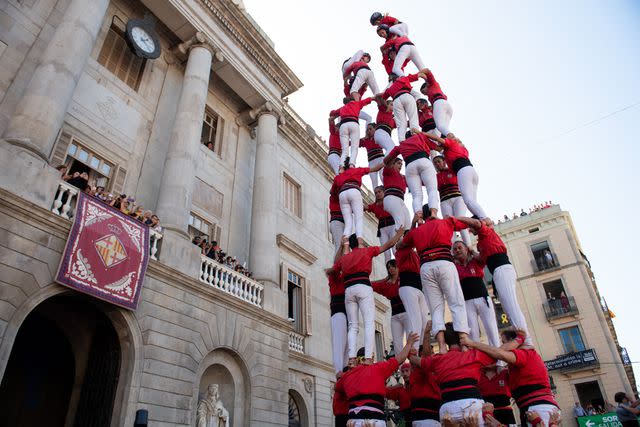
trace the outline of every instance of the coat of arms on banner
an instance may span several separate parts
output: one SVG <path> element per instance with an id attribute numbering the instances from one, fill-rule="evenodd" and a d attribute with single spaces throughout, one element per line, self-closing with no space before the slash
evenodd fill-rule
<path id="1" fill-rule="evenodd" d="M 131 310 L 136 309 L 149 257 L 149 231 L 147 226 L 98 200 L 80 193 L 78 198 L 74 223 L 70 232 L 55 281 L 61 284 Z"/>

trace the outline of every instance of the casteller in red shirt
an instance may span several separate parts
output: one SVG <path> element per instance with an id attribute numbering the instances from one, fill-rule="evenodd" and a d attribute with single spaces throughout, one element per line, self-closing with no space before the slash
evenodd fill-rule
<path id="1" fill-rule="evenodd" d="M 336 381 L 332 405 L 333 409 L 333 415 L 336 417 L 345 417 L 345 426 L 346 424 L 346 416 L 348 415 L 349 407 L 348 400 L 343 388 L 341 386 L 343 380 L 344 374 Z"/>
<path id="2" fill-rule="evenodd" d="M 370 97 L 357 101 L 354 100 L 349 102 L 342 107 L 337 109 L 330 112 L 330 117 L 334 117 L 339 116 L 342 122 L 346 121 L 358 121 L 359 115 L 363 107 L 369 104 L 374 100 Z"/>
<path id="3" fill-rule="evenodd" d="M 353 188 L 360 189 L 362 182 L 362 177 L 370 172 L 370 168 L 364 168 L 350 167 L 337 175 L 334 179 L 332 187 L 330 191 L 337 193 Z"/>
<path id="4" fill-rule="evenodd" d="M 539 354 L 532 348 L 519 348 L 510 351 L 517 357 L 515 363 L 509 365 L 509 387 L 513 397 L 522 413 L 528 410 L 531 405 L 548 404 L 558 406 L 551 391 L 548 373 L 546 367 Z"/>
<path id="5" fill-rule="evenodd" d="M 386 380 L 397 370 L 399 365 L 396 357 L 389 360 L 375 363 L 371 365 L 359 365 L 347 371 L 336 385 L 336 391 L 346 394 L 349 405 L 349 411 L 351 418 L 362 419 L 376 419 L 385 420 L 384 405 L 384 398 L 386 394 Z"/>
<path id="6" fill-rule="evenodd" d="M 376 256 L 380 254 L 380 248 L 377 246 L 371 246 L 369 247 L 352 249 L 351 252 L 340 257 L 331 270 L 342 272 L 345 289 L 356 284 L 365 284 L 370 285 L 370 281 L 369 277 L 372 270 L 372 259 Z"/>
<path id="7" fill-rule="evenodd" d="M 480 228 L 476 231 L 478 240 L 477 247 L 481 258 L 486 264 L 491 274 L 493 274 L 494 270 L 501 265 L 510 264 L 505 244 L 495 230 L 482 222 Z"/>
<path id="8" fill-rule="evenodd" d="M 335 124 L 334 125 L 333 118 L 329 124 L 329 154 L 336 154 L 341 155 L 342 151 L 339 134 L 339 130 Z"/>
<path id="9" fill-rule="evenodd" d="M 402 240 L 403 244 L 411 247 L 415 247 L 422 263 L 438 260 L 443 260 L 452 261 L 451 248 L 451 242 L 454 231 L 460 231 L 467 228 L 467 225 L 453 217 L 449 217 L 445 219 L 433 218 L 428 218 L 425 223 L 413 229 L 406 234 Z"/>
<path id="10" fill-rule="evenodd" d="M 391 306 L 392 311 L 391 312 L 392 316 L 406 312 L 405 308 L 399 295 L 399 277 L 395 282 L 391 282 L 386 279 L 384 279 L 372 282 L 371 285 L 374 291 L 375 292 L 389 299 Z"/>
<path id="11" fill-rule="evenodd" d="M 383 93 L 382 98 L 385 99 L 391 97 L 395 99 L 401 95 L 406 93 L 410 93 L 412 89 L 411 83 L 418 80 L 418 74 L 409 74 L 409 75 L 396 78 L 396 79 Z"/>
<path id="12" fill-rule="evenodd" d="M 409 392 L 411 400 L 411 413 L 412 421 L 427 420 L 427 419 L 439 421 L 439 412 L 441 404 L 441 396 L 440 389 L 437 383 L 435 374 L 431 371 L 426 371 L 417 367 L 413 367 L 411 373 L 409 383 Z"/>
<path id="13" fill-rule="evenodd" d="M 426 82 L 427 86 L 426 89 L 426 93 L 423 92 L 428 98 L 432 106 L 438 99 L 442 99 L 446 100 L 448 99 L 442 90 L 439 84 L 436 80 L 431 70 L 427 70 L 426 75 Z"/>
<path id="14" fill-rule="evenodd" d="M 483 352 L 476 349 L 472 349 L 462 352 L 459 347 L 454 347 L 444 354 L 438 354 L 421 358 L 421 368 L 428 372 L 433 371 L 436 377 L 436 381 L 440 389 L 443 403 L 458 400 L 470 398 L 481 399 L 478 384 L 482 367 L 495 363 L 495 360 Z"/>
<path id="15" fill-rule="evenodd" d="M 437 173 L 438 190 L 440 195 L 440 202 L 456 197 L 461 197 L 456 173 L 448 169 L 443 170 Z"/>
<path id="16" fill-rule="evenodd" d="M 392 159 L 400 155 L 403 157 L 406 165 L 420 158 L 428 158 L 428 154 L 430 150 L 434 149 L 438 146 L 426 136 L 423 134 L 419 133 L 411 136 L 400 142 L 399 145 L 394 147 L 387 155 L 387 159 Z"/>
<path id="17" fill-rule="evenodd" d="M 508 383 L 509 371 L 503 368 L 500 372 L 496 372 L 490 379 L 484 372 L 481 376 L 478 384 L 482 397 L 485 402 L 490 403 L 494 406 L 494 411 L 493 415 L 500 423 L 508 425 L 512 424 L 516 424 L 510 399 L 511 395 Z"/>
<path id="18" fill-rule="evenodd" d="M 469 153 L 465 146 L 463 145 L 457 140 L 453 138 L 445 138 L 442 146 L 444 150 L 443 155 L 447 164 L 450 165 L 455 174 L 464 167 L 473 165 L 472 164 L 469 159 Z"/>
<path id="19" fill-rule="evenodd" d="M 393 166 L 383 167 L 382 175 L 382 179 L 384 184 L 384 193 L 385 197 L 390 196 L 395 196 L 403 199 L 407 189 L 406 178 L 397 170 Z"/>

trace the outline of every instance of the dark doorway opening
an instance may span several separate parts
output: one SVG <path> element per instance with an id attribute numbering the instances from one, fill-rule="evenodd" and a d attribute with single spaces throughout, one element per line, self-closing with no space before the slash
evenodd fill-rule
<path id="1" fill-rule="evenodd" d="M 576 389 L 581 406 L 586 409 L 590 406 L 597 410 L 600 407 L 604 408 L 605 404 L 599 385 L 597 381 L 592 381 L 588 382 L 575 384 Z"/>

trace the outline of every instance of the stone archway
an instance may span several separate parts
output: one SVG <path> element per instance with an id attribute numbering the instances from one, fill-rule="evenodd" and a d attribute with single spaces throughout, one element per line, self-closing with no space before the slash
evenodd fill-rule
<path id="1" fill-rule="evenodd" d="M 218 384 L 220 397 L 225 407 L 229 412 L 231 426 L 242 426 L 249 425 L 251 405 L 251 386 L 250 379 L 246 365 L 242 359 L 235 351 L 225 348 L 218 348 L 209 353 L 201 362 L 198 374 L 199 380 L 194 384 L 197 388 L 194 392 L 195 401 L 193 406 L 194 412 L 198 402 L 204 394 L 209 384 Z M 192 422 L 195 426 L 195 415 Z"/>
<path id="2" fill-rule="evenodd" d="M 289 402 L 288 411 L 289 420 L 288 425 L 290 427 L 309 427 L 309 417 L 307 408 L 304 399 L 296 390 L 290 389 L 288 395 Z"/>
<path id="3" fill-rule="evenodd" d="M 131 314 L 110 305 L 60 287 L 52 286 L 35 295 L 18 309 L 8 324 L 0 352 L 6 355 L 0 387 L 0 412 L 10 425 L 57 425 L 74 426 L 87 425 L 102 426 L 121 425 L 125 419 L 133 418 L 134 408 L 129 408 L 130 393 L 139 385 L 139 330 L 131 329 Z M 24 371 L 39 372 L 38 381 L 26 382 Z M 27 367 L 24 362 L 32 355 L 37 357 Z M 6 418 L 9 412 L 12 419 Z"/>

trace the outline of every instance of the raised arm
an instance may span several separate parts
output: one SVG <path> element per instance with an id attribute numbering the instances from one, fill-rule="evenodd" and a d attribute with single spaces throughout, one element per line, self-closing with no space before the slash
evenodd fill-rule
<path id="1" fill-rule="evenodd" d="M 457 220 L 467 225 L 471 228 L 478 230 L 482 225 L 481 221 L 478 220 L 473 218 L 465 217 L 456 217 L 456 221 Z"/>
<path id="2" fill-rule="evenodd" d="M 423 333 L 422 350 L 422 355 L 420 356 L 427 357 L 432 356 L 432 352 L 430 342 L 430 334 L 432 327 L 432 321 L 428 319 L 425 329 Z"/>
<path id="3" fill-rule="evenodd" d="M 369 168 L 370 172 L 376 172 L 380 170 L 385 166 L 383 161 L 383 163 L 379 163 L 374 166 Z"/>
<path id="4" fill-rule="evenodd" d="M 471 348 L 475 348 L 485 353 L 491 357 L 495 359 L 503 360 L 508 363 L 512 364 L 516 362 L 516 357 L 514 353 L 505 349 L 491 346 L 480 342 L 476 342 L 471 340 L 466 336 L 461 337 L 461 344 Z"/>
<path id="5" fill-rule="evenodd" d="M 399 364 L 401 364 L 406 360 L 410 353 L 412 349 L 415 342 L 419 340 L 419 335 L 415 333 L 412 333 L 407 336 L 406 343 L 404 347 L 395 357 Z"/>
<path id="6" fill-rule="evenodd" d="M 394 246 L 402 237 L 404 233 L 404 228 L 401 227 L 391 239 L 384 244 L 380 246 L 380 253 L 383 253 Z"/>

